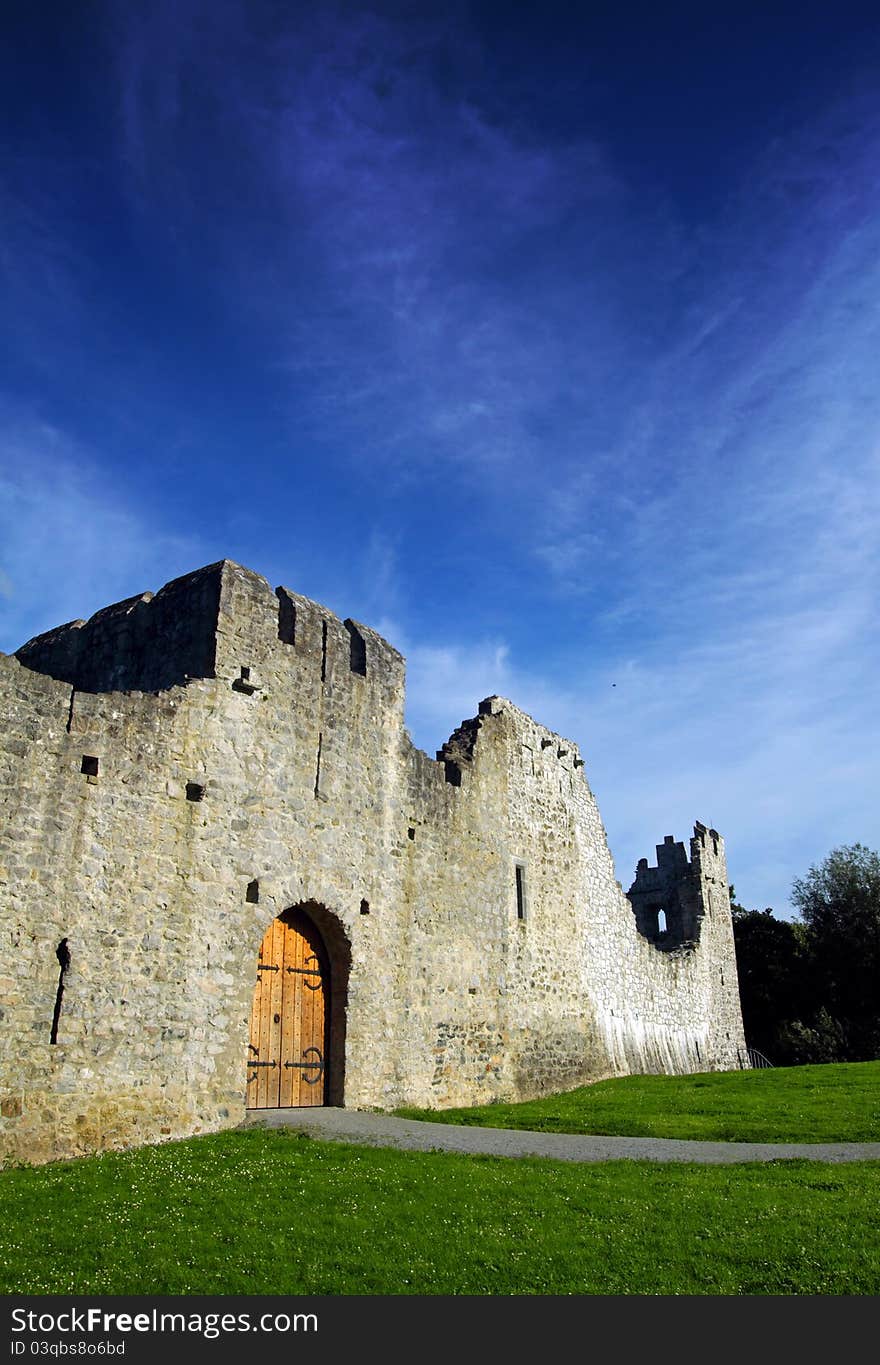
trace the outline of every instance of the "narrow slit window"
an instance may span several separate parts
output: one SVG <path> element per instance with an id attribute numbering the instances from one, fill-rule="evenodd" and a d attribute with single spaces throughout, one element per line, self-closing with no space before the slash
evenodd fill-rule
<path id="1" fill-rule="evenodd" d="M 525 887 L 525 868 L 523 864 L 517 863 L 515 867 L 516 900 L 517 912 L 517 919 L 521 921 L 525 919 L 526 910 Z"/>
<path id="2" fill-rule="evenodd" d="M 253 879 L 247 884 L 246 893 L 246 902 L 253 904 L 259 903 L 260 896 L 259 879 Z"/>
<path id="3" fill-rule="evenodd" d="M 56 955 L 60 969 L 54 1009 L 50 1035 L 50 1045 L 57 1045 L 58 1037 L 58 1031 L 64 991 L 64 979 L 70 965 L 70 952 L 67 938 L 63 938 L 56 949 Z"/>
<path id="4" fill-rule="evenodd" d="M 322 648 L 321 679 L 322 682 L 326 681 L 327 665 L 327 650 L 328 628 L 327 621 L 322 621 Z"/>
<path id="5" fill-rule="evenodd" d="M 318 736 L 314 790 L 314 794 L 316 798 L 321 798 L 322 794 L 321 787 L 321 768 L 323 740 L 323 732 L 320 732 Z"/>

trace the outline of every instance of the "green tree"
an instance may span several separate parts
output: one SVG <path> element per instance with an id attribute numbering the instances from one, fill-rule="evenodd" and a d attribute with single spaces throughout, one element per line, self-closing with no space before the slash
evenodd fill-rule
<path id="1" fill-rule="evenodd" d="M 870 1060 L 880 1055 L 880 855 L 858 843 L 833 850 L 821 863 L 793 883 L 792 900 L 805 924 L 816 1010 L 823 1008 L 832 1024 L 840 1027 L 846 1060 Z"/>
<path id="2" fill-rule="evenodd" d="M 810 1025 L 805 1025 L 799 1018 L 783 1021 L 778 1027 L 775 1038 L 775 1045 L 780 1059 L 787 1065 L 836 1062 L 846 1060 L 846 1042 L 842 1025 L 828 1014 L 826 1009 L 821 1007 Z"/>
<path id="3" fill-rule="evenodd" d="M 803 1037 L 800 1019 L 805 1011 L 809 970 L 808 955 L 803 925 L 776 919 L 771 909 L 748 910 L 734 902 L 735 890 L 731 887 L 733 927 L 744 1028 L 747 1045 L 763 1053 L 777 1065 L 792 1064 L 803 1059 L 811 1040 Z"/>

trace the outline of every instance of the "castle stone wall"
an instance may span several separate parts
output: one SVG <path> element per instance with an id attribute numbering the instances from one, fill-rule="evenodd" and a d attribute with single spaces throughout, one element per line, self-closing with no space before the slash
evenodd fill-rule
<path id="1" fill-rule="evenodd" d="M 333 966 L 329 1101 L 351 1107 L 436 1106 L 526 1097 L 630 1070 L 688 1071 L 745 1065 L 722 840 L 699 825 L 679 870 L 698 936 L 669 945 L 648 934 L 616 881 L 604 831 L 575 744 L 548 731 L 503 698 L 489 698 L 432 759 L 414 747 L 404 727 L 404 660 L 381 636 L 225 560 L 149 594 L 29 642 L 16 657 L 0 658 L 0 1152 L 6 1158 L 40 1160 L 231 1126 L 244 1117 L 245 1062 L 258 947 L 270 921 L 291 907 L 303 906 L 321 931 Z"/>

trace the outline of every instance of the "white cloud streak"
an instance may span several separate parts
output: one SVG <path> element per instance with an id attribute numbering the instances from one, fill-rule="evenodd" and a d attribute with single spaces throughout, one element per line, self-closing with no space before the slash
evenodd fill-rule
<path id="1" fill-rule="evenodd" d="M 13 653 L 28 637 L 72 619 L 85 618 L 109 603 L 146 590 L 155 590 L 171 577 L 205 562 L 205 545 L 199 536 L 177 536 L 161 531 L 108 486 L 106 465 L 102 469 L 78 444 L 56 428 L 7 411 L 0 414 L 0 649 Z"/>
<path id="2" fill-rule="evenodd" d="M 405 580 L 406 535 L 375 512 L 333 586 L 337 601 L 354 585 L 361 615 L 404 622 L 389 638 L 409 654 L 410 717 L 417 740 L 433 750 L 484 695 L 499 691 L 582 744 L 624 883 L 654 838 L 686 836 L 694 817 L 714 822 L 730 840 L 731 870 L 743 900 L 783 908 L 791 879 L 836 842 L 880 843 L 874 795 L 878 732 L 872 700 L 880 660 L 873 623 L 880 539 L 880 393 L 876 381 L 880 289 L 876 103 L 855 94 L 746 168 L 719 217 L 686 227 L 660 189 L 647 198 L 628 185 L 596 133 L 552 141 L 483 99 L 480 52 L 454 12 L 437 17 L 297 11 L 282 32 L 262 32 L 249 4 L 222 2 L 116 11 L 121 144 L 135 237 L 209 266 L 233 318 L 265 323 L 263 363 L 290 378 L 290 427 L 340 452 L 349 470 L 377 467 L 412 497 L 442 470 L 451 529 L 463 490 L 479 489 L 479 510 L 466 509 L 462 538 L 512 524 L 511 596 L 522 590 L 522 563 L 531 566 L 530 601 L 554 627 L 547 637 L 482 626 L 438 643 L 414 618 L 418 593 Z M 5 648 L 32 633 L 231 551 L 160 532 L 107 487 L 101 459 L 45 423 L 2 421 Z M 9 278 L 46 278 L 52 314 L 76 320 L 84 271 L 45 207 L 7 198 Z M 24 285 L 17 301 L 39 337 L 40 291 Z M 283 556 L 267 544 L 263 573 Z"/>

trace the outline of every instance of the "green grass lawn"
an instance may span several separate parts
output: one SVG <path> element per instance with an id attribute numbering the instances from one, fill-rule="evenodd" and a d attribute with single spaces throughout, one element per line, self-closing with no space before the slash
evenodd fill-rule
<path id="1" fill-rule="evenodd" d="M 448 1123 L 564 1133 L 772 1142 L 880 1141 L 880 1061 L 822 1065 L 678 1076 L 630 1076 L 604 1081 L 567 1093 L 520 1104 L 499 1104 L 441 1111 L 406 1108 L 395 1111 L 401 1116 Z"/>
<path id="2" fill-rule="evenodd" d="M 864 1295 L 880 1293 L 880 1161 L 830 1164 L 799 1160 L 717 1166 L 624 1162 L 590 1164 L 380 1150 L 315 1141 L 290 1131 L 253 1128 L 39 1167 L 14 1168 L 0 1173 L 0 1292 L 24 1294 L 429 1294 Z M 530 1104 L 426 1114 L 430 1119 L 577 1132 L 748 1140 L 824 1141 L 877 1139 L 880 1062 L 678 1077 L 627 1077 Z"/>
<path id="3" fill-rule="evenodd" d="M 0 1290 L 22 1294 L 514 1294 L 866 1295 L 880 1293 L 880 1162 L 828 1165 L 804 1161 L 718 1166 L 618 1162 L 592 1165 L 372 1149 L 318 1142 L 288 1132 L 248 1129 L 42 1167 L 10 1169 L 0 1175 Z"/>

